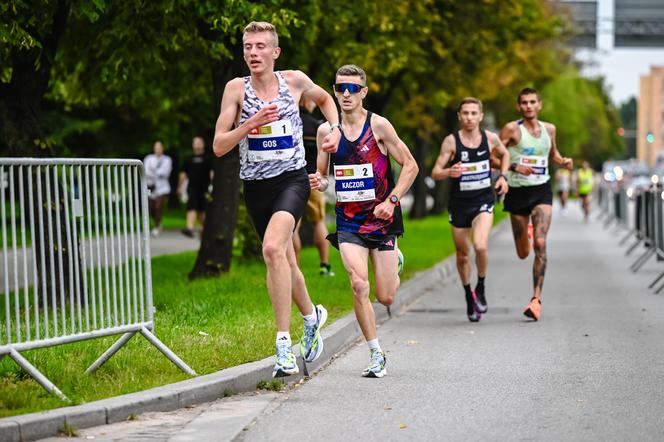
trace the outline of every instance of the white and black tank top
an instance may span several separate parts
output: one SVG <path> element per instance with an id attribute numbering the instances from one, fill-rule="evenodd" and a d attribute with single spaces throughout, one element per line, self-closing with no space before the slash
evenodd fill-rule
<path id="1" fill-rule="evenodd" d="M 279 85 L 278 96 L 273 100 L 266 102 L 258 98 L 252 86 L 250 77 L 244 77 L 244 97 L 239 124 L 244 123 L 262 108 L 271 104 L 277 104 L 279 120 L 264 126 L 255 129 L 246 137 L 240 141 L 240 178 L 244 180 L 258 180 L 270 178 L 280 175 L 285 172 L 301 169 L 305 166 L 305 152 L 303 142 L 303 129 L 298 107 L 281 72 L 275 72 Z"/>
<path id="2" fill-rule="evenodd" d="M 470 148 L 463 145 L 458 132 L 454 133 L 456 148 L 456 152 L 451 164 L 455 164 L 461 161 L 462 175 L 458 178 L 451 178 L 450 200 L 450 204 L 462 205 L 466 206 L 471 205 L 479 205 L 487 203 L 493 203 L 495 199 L 491 185 L 490 152 L 486 131 L 481 130 L 481 140 L 480 145 L 476 148 Z"/>

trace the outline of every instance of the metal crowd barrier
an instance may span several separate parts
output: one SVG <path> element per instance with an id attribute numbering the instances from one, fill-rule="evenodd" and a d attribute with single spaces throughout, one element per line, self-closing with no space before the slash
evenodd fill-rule
<path id="1" fill-rule="evenodd" d="M 655 256 L 658 261 L 664 260 L 664 191 L 661 185 L 652 185 L 649 189 L 633 190 L 629 196 L 623 187 L 603 183 L 598 191 L 599 205 L 605 218 L 605 228 L 615 223 L 628 232 L 620 241 L 621 246 L 632 238 L 633 242 L 624 253 L 628 256 L 642 245 L 643 251 L 631 265 L 629 270 L 636 272 L 650 259 Z M 664 290 L 664 283 L 655 289 L 657 285 L 664 277 L 664 271 L 648 285 L 658 293 Z"/>
<path id="2" fill-rule="evenodd" d="M 65 400 L 65 395 L 22 355 L 24 351 L 112 335 L 123 335 L 85 371 L 91 374 L 114 354 L 136 333 L 140 333 L 181 369 L 191 375 L 196 373 L 153 334 L 154 325 L 146 184 L 142 162 L 136 160 L 0 158 L 0 198 L 2 251 L 0 265 L 0 357 L 9 356 L 47 390 Z"/>

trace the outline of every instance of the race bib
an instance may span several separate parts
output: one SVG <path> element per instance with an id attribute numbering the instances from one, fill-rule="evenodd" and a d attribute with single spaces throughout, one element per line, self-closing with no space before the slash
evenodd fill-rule
<path id="1" fill-rule="evenodd" d="M 369 201 L 375 199 L 375 187 L 372 163 L 357 165 L 334 165 L 335 185 L 335 189 L 338 202 L 352 202 Z"/>
<path id="2" fill-rule="evenodd" d="M 532 168 L 533 172 L 532 174 L 523 177 L 528 180 L 536 181 L 540 181 L 544 177 L 548 175 L 548 158 L 543 156 L 527 155 L 520 156 L 519 165 L 528 167 Z"/>
<path id="3" fill-rule="evenodd" d="M 295 152 L 292 127 L 290 120 L 280 120 L 254 129 L 248 135 L 248 157 L 249 161 L 258 162 L 281 160 L 292 158 Z"/>
<path id="4" fill-rule="evenodd" d="M 462 172 L 459 183 L 461 191 L 468 191 L 481 189 L 489 187 L 491 184 L 489 160 L 483 160 L 481 161 L 461 164 Z"/>

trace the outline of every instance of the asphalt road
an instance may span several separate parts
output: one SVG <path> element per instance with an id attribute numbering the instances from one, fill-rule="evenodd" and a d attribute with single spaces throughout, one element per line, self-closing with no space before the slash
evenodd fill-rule
<path id="1" fill-rule="evenodd" d="M 544 286 L 542 318 L 535 324 L 520 313 L 530 299 L 532 257 L 520 262 L 515 254 L 509 229 L 504 229 L 490 243 L 490 267 L 487 280 L 489 311 L 477 325 L 466 320 L 462 291 L 458 279 L 429 293 L 400 317 L 388 322 L 379 330 L 379 337 L 388 357 L 388 375 L 381 379 L 366 379 L 358 376 L 368 361 L 368 351 L 362 342 L 298 390 L 284 395 L 279 405 L 268 411 L 239 436 L 241 440 L 496 440 L 661 440 L 664 429 L 664 296 L 653 295 L 645 287 L 664 267 L 653 261 L 636 275 L 626 270 L 631 260 L 617 244 L 620 235 L 604 230 L 599 222 L 582 223 L 580 211 L 575 205 L 566 219 L 556 214 L 550 234 L 548 271 Z"/>
<path id="2" fill-rule="evenodd" d="M 365 379 L 359 375 L 370 357 L 364 343 L 358 343 L 306 382 L 280 393 L 245 395 L 171 413 L 153 413 L 136 421 L 80 431 L 82 439 L 147 441 L 220 440 L 260 441 L 287 440 L 546 440 L 661 440 L 664 429 L 664 295 L 654 295 L 646 286 L 664 267 L 653 259 L 636 275 L 627 269 L 636 256 L 624 257 L 625 248 L 617 244 L 623 232 L 605 228 L 595 220 L 585 225 L 575 204 L 565 219 L 555 212 L 549 239 L 549 254 L 541 321 L 534 323 L 521 314 L 531 295 L 532 256 L 521 262 L 515 255 L 510 228 L 504 228 L 490 240 L 490 269 L 487 279 L 489 311 L 478 324 L 466 320 L 462 289 L 456 277 L 441 282 L 400 316 L 386 322 L 379 330 L 380 341 L 387 353 L 388 375 L 381 379 Z"/>

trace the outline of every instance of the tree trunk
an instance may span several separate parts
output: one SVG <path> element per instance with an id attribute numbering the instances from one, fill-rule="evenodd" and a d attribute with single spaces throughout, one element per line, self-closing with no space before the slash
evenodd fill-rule
<path id="1" fill-rule="evenodd" d="M 434 204 L 431 213 L 436 214 L 443 213 L 447 208 L 449 200 L 449 179 L 447 180 L 439 181 L 436 185 L 433 195 L 434 199 Z M 457 130 L 457 113 L 455 109 L 448 106 L 445 110 L 444 123 L 445 133 L 449 134 Z"/>
<path id="2" fill-rule="evenodd" d="M 190 280 L 202 277 L 216 276 L 230 270 L 237 218 L 240 190 L 239 167 L 239 151 L 236 146 L 231 152 L 214 160 L 214 173 L 212 202 L 207 206 L 204 228 L 200 247 L 195 264 L 189 275 Z M 213 113 L 215 120 L 218 114 L 225 84 L 233 78 L 241 75 L 244 64 L 242 53 L 242 48 L 239 44 L 235 44 L 234 56 L 233 60 L 219 61 L 213 61 L 211 65 L 213 86 Z"/>
<path id="3" fill-rule="evenodd" d="M 419 171 L 413 186 L 413 193 L 414 197 L 413 201 L 413 205 L 410 212 L 410 219 L 420 219 L 425 217 L 427 213 L 426 200 L 429 192 L 426 182 L 426 178 L 428 175 L 428 171 L 426 166 L 428 154 L 430 149 L 430 141 L 422 139 L 417 135 L 415 138 L 415 152 L 414 157 L 418 165 L 420 165 Z"/>
<path id="4" fill-rule="evenodd" d="M 43 98 L 49 86 L 51 72 L 60 41 L 66 30 L 70 4 L 66 1 L 59 1 L 56 6 L 50 31 L 43 35 L 31 35 L 40 43 L 41 47 L 26 49 L 15 47 L 11 48 L 12 76 L 9 83 L 0 85 L 0 149 L 10 156 L 21 157 L 47 157 L 54 155 L 53 149 L 44 136 L 41 125 L 41 115 Z M 59 268 L 59 256 L 63 263 L 68 261 L 69 252 L 63 228 L 59 239 L 54 226 L 51 232 L 42 223 L 43 236 L 35 235 L 34 249 L 38 255 L 42 249 L 46 252 L 44 263 L 37 261 L 41 293 L 55 293 L 60 286 L 59 282 L 63 279 L 65 288 L 64 299 L 69 299 L 69 282 L 72 277 L 69 273 L 69 266 L 64 264 L 62 273 L 56 272 L 56 278 L 52 278 L 50 273 Z M 50 212 L 53 227 L 60 219 L 61 227 L 65 222 L 61 199 L 67 196 L 62 194 L 59 201 L 53 199 L 52 204 L 47 205 L 44 198 L 42 206 L 38 206 L 36 197 L 34 210 L 35 218 L 41 212 L 45 224 Z M 25 175 L 23 180 L 32 179 L 35 184 L 37 174 L 42 174 L 42 195 L 45 199 L 46 185 L 47 181 L 53 190 L 53 175 L 47 176 L 36 167 L 32 177 Z M 27 200 L 22 203 L 21 216 L 28 216 L 29 209 Z M 45 272 L 47 276 L 44 287 L 41 276 Z M 54 256 L 54 262 L 50 260 L 51 251 Z M 49 250 L 52 241 L 54 250 Z M 61 250 L 58 250 L 58 244 L 62 244 Z M 27 181 L 23 186 L 27 190 Z M 55 299 L 49 298 L 49 304 Z"/>
<path id="5" fill-rule="evenodd" d="M 204 277 L 215 276 L 230 269 L 239 197 L 239 151 L 237 147 L 224 156 L 214 160 L 214 173 L 212 202 L 208 205 L 200 247 L 194 267 L 189 274 L 189 280 Z"/>

